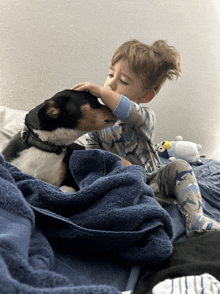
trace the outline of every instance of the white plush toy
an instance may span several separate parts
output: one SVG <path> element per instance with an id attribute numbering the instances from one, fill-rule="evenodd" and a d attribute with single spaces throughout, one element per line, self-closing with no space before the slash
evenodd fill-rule
<path id="1" fill-rule="evenodd" d="M 183 139 L 181 136 L 177 136 L 175 141 L 164 141 L 157 145 L 156 147 L 156 151 L 157 151 L 159 156 L 166 158 L 167 158 L 171 161 L 175 159 L 182 159 L 190 163 L 192 163 L 201 162 L 200 157 L 200 153 L 198 152 L 202 149 L 202 145 L 187 141 L 183 141 Z"/>

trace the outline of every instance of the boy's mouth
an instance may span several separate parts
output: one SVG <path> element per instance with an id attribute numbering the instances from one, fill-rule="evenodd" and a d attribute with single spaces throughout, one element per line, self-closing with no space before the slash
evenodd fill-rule
<path id="1" fill-rule="evenodd" d="M 112 123 L 116 122 L 116 118 L 115 120 L 105 120 L 106 123 Z"/>

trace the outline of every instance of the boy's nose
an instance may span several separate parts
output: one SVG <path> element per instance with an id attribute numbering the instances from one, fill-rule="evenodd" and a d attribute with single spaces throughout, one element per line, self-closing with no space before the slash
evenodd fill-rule
<path id="1" fill-rule="evenodd" d="M 108 82 L 108 87 L 110 87 L 114 92 L 116 89 L 116 84 L 114 82 L 110 82 L 109 84 Z"/>

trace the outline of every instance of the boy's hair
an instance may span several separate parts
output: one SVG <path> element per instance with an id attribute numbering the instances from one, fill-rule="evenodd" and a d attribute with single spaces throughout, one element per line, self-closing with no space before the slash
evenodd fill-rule
<path id="1" fill-rule="evenodd" d="M 173 76 L 176 76 L 176 80 L 180 75 L 181 69 L 180 60 L 180 56 L 178 52 L 174 47 L 167 45 L 167 41 L 161 40 L 154 42 L 152 46 L 143 43 L 137 40 L 132 40 L 122 44 L 115 52 L 112 58 L 112 65 L 116 64 L 120 60 L 124 58 L 128 60 L 129 67 L 141 78 L 144 89 L 153 89 L 157 94 L 161 88 L 166 80 L 167 79 L 172 80 Z"/>

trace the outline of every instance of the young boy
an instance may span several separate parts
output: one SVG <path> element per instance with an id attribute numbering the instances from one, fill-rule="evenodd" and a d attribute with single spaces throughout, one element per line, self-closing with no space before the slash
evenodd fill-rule
<path id="1" fill-rule="evenodd" d="M 113 56 L 109 70 L 109 73 L 103 88 L 89 82 L 77 84 L 72 89 L 80 91 L 88 91 L 95 96 L 99 98 L 111 109 L 118 119 L 114 126 L 103 130 L 85 134 L 86 149 L 92 149 L 97 148 L 106 150 L 115 153 L 121 157 L 124 165 L 134 164 L 143 166 L 146 171 L 147 184 L 158 184 L 161 196 L 165 199 L 170 196 L 176 199 L 181 211 L 186 217 L 186 229 L 188 236 L 192 231 L 215 230 L 220 230 L 220 224 L 204 216 L 201 203 L 202 201 L 201 196 L 197 182 L 191 167 L 188 163 L 182 160 L 176 160 L 161 168 L 159 158 L 154 148 L 154 138 L 155 116 L 154 112 L 150 108 L 138 106 L 141 103 L 147 103 L 151 101 L 160 90 L 167 79 L 178 78 L 181 72 L 180 61 L 180 56 L 174 47 L 169 46 L 164 40 L 157 41 L 151 46 L 147 45 L 136 40 L 132 40 L 124 43 L 117 49 Z"/>

